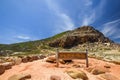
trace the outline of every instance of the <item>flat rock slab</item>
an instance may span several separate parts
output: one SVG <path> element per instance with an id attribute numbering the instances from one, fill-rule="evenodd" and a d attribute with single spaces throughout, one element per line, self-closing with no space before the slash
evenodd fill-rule
<path id="1" fill-rule="evenodd" d="M 31 75 L 29 74 L 16 74 L 18 75 L 14 75 L 8 78 L 8 80 L 24 80 L 32 78 L 31 77 Z"/>
<path id="2" fill-rule="evenodd" d="M 66 71 L 68 75 L 74 79 L 77 79 L 88 80 L 88 78 L 85 72 L 84 72 L 80 70 L 73 69 L 69 69 Z"/>

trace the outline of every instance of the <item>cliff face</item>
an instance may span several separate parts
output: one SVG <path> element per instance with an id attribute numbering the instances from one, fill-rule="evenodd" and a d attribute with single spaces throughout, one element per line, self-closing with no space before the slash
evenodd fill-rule
<path id="1" fill-rule="evenodd" d="M 79 28 L 78 28 L 74 30 L 70 31 L 59 38 L 58 38 L 55 40 L 49 43 L 50 46 L 53 47 L 57 47 L 70 48 L 79 44 L 88 43 L 88 42 L 91 43 L 97 42 L 106 43 L 107 42 L 112 43 L 112 40 L 111 40 L 103 35 L 104 34 L 90 26 L 84 26 Z"/>

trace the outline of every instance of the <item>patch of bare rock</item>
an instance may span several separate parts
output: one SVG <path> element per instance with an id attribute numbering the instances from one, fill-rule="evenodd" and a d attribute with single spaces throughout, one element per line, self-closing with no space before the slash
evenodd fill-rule
<path id="1" fill-rule="evenodd" d="M 8 80 L 24 80 L 32 78 L 31 77 L 31 75 L 29 74 L 17 74 L 15 75 L 14 75 L 8 78 Z"/>

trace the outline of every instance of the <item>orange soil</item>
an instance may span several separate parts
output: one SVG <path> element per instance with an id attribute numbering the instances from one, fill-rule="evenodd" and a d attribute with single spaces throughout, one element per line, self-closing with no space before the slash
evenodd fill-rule
<path id="1" fill-rule="evenodd" d="M 80 64 L 81 67 L 80 68 L 76 68 L 76 69 L 80 69 L 84 71 L 87 75 L 89 78 L 89 80 L 101 80 L 99 79 L 98 79 L 96 75 L 93 75 L 85 70 L 84 68 L 86 68 L 85 61 L 86 60 L 73 60 L 73 63 L 69 64 L 60 64 L 59 68 L 55 67 L 56 64 L 54 63 L 48 63 L 42 60 L 37 60 L 37 61 L 25 63 L 21 63 L 20 65 L 16 65 L 11 68 L 13 69 L 6 70 L 4 74 L 0 75 L 0 80 L 8 80 L 9 77 L 15 74 L 26 73 L 27 73 L 31 74 L 32 78 L 28 80 L 50 80 L 50 76 L 52 75 L 56 75 L 61 77 L 61 80 L 75 80 L 73 79 L 66 73 L 65 72 L 66 69 L 73 68 L 72 65 L 75 64 Z M 88 67 L 97 67 L 101 68 L 105 66 L 103 65 L 110 65 L 111 68 L 109 68 L 109 73 L 110 73 L 119 78 L 120 78 L 120 65 L 115 64 L 99 60 L 91 58 L 89 58 L 89 64 L 90 66 Z"/>

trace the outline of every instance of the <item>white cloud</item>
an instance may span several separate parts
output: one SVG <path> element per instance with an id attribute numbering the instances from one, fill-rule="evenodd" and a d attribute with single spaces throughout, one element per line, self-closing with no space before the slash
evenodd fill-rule
<path id="1" fill-rule="evenodd" d="M 74 25 L 69 17 L 68 15 L 67 17 L 67 15 L 63 13 L 64 14 L 61 14 L 59 15 L 61 20 L 63 21 L 59 23 L 61 24 L 56 24 L 56 30 L 53 32 L 58 33 L 64 31 L 70 30 L 74 29 Z"/>
<path id="2" fill-rule="evenodd" d="M 23 34 L 15 34 L 15 36 L 11 36 L 13 37 L 9 39 L 10 43 L 15 43 L 28 41 L 38 40 L 40 39 L 36 37 L 31 35 Z"/>
<path id="3" fill-rule="evenodd" d="M 101 31 L 106 35 L 106 36 L 111 37 L 114 39 L 120 38 L 120 31 L 119 27 L 120 23 L 120 19 L 116 19 L 118 20 L 111 21 L 104 24 L 101 26 L 103 27 Z"/>
<path id="4" fill-rule="evenodd" d="M 59 17 L 59 20 L 56 20 L 56 24 L 54 33 L 57 33 L 68 30 L 71 30 L 75 28 L 74 25 L 74 24 L 70 17 L 61 10 L 63 9 L 60 9 L 60 7 L 57 3 L 52 0 L 45 0 L 49 8 L 49 9 L 53 11 L 55 15 Z"/>
<path id="5" fill-rule="evenodd" d="M 92 7 L 93 1 L 91 0 L 87 0 L 86 2 L 85 0 L 85 5 L 83 10 L 82 8 L 82 13 L 80 13 L 80 16 L 84 17 L 82 19 L 82 25 L 81 23 L 82 27 L 84 25 L 89 25 L 95 23 L 95 21 L 99 19 L 102 15 L 103 13 L 103 9 L 106 2 L 105 0 L 101 0 L 99 4 L 95 7 L 94 8 Z M 87 5 L 87 6 L 86 7 L 86 5 Z"/>
<path id="6" fill-rule="evenodd" d="M 28 36 L 18 35 L 20 36 L 16 36 L 16 38 L 25 40 L 29 40 L 31 38 Z"/>
<path id="7" fill-rule="evenodd" d="M 87 25 L 92 24 L 95 20 L 96 16 L 94 11 L 93 13 L 90 14 L 92 15 L 86 15 L 84 16 L 82 25 Z"/>

